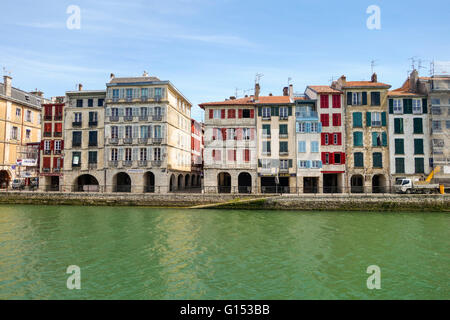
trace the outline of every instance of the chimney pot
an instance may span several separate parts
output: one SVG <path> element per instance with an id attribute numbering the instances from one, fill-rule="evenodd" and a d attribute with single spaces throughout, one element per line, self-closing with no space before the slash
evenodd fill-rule
<path id="1" fill-rule="evenodd" d="M 12 86 L 12 78 L 10 76 L 6 75 L 2 78 L 4 78 L 4 94 L 9 97 L 11 96 Z"/>
<path id="2" fill-rule="evenodd" d="M 374 72 L 371 78 L 371 82 L 376 83 L 377 81 L 377 74 L 375 73 Z"/>
<path id="3" fill-rule="evenodd" d="M 79 91 L 82 91 L 83 87 L 84 86 L 80 83 L 78 86 Z"/>
<path id="4" fill-rule="evenodd" d="M 283 96 L 288 96 L 289 94 L 289 88 L 288 87 L 284 87 L 283 90 Z"/>
<path id="5" fill-rule="evenodd" d="M 256 83 L 255 86 L 255 90 L 254 99 L 257 100 L 259 99 L 260 90 L 260 86 L 259 83 Z"/>
<path id="6" fill-rule="evenodd" d="M 293 86 L 291 83 L 289 86 L 289 96 L 292 100 L 294 97 L 294 93 Z"/>

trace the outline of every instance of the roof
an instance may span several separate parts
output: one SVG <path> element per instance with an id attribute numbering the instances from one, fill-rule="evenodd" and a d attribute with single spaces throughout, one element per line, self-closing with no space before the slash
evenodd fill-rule
<path id="1" fill-rule="evenodd" d="M 156 82 L 161 81 L 159 78 L 155 77 L 125 77 L 119 78 L 115 77 L 111 79 L 109 83 L 135 83 L 152 82 Z"/>
<path id="2" fill-rule="evenodd" d="M 329 86 L 319 85 L 315 86 L 308 86 L 308 88 L 309 88 L 315 92 L 319 94 L 324 93 L 332 93 L 341 94 L 342 92 L 333 88 Z"/>
<path id="3" fill-rule="evenodd" d="M 410 86 L 410 79 L 408 76 L 408 78 L 401 87 L 388 92 L 388 96 L 409 96 L 413 97 L 424 96 L 427 94 L 422 94 L 414 92 L 412 90 Z"/>
<path id="4" fill-rule="evenodd" d="M 0 82 L 0 96 L 13 99 L 19 102 L 36 108 L 40 110 L 41 108 L 41 103 L 48 101 L 48 100 L 43 97 L 38 96 L 22 90 L 12 87 L 11 90 L 11 97 L 7 97 L 4 93 L 4 84 Z"/>
<path id="5" fill-rule="evenodd" d="M 253 95 L 248 97 L 241 98 L 235 99 L 228 99 L 223 101 L 202 103 L 198 105 L 202 108 L 206 106 L 252 106 L 270 104 L 288 104 L 292 103 L 292 102 L 289 96 L 260 96 L 256 102 Z M 299 97 L 294 99 L 300 99 Z"/>
<path id="6" fill-rule="evenodd" d="M 365 81 L 347 81 L 343 87 L 346 88 L 372 88 L 376 87 L 381 88 L 389 88 L 392 86 L 391 85 L 379 82 Z"/>

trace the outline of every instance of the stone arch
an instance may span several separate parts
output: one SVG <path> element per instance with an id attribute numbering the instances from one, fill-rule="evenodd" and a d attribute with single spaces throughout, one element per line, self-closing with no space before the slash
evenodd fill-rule
<path id="1" fill-rule="evenodd" d="M 372 193 L 385 193 L 386 191 L 386 184 L 387 180 L 385 176 L 382 174 L 377 174 L 372 177 Z"/>
<path id="2" fill-rule="evenodd" d="M 177 189 L 179 190 L 183 189 L 183 176 L 181 173 L 179 176 L 178 174 L 177 185 Z"/>
<path id="3" fill-rule="evenodd" d="M 88 174 L 84 174 L 77 177 L 74 182 L 74 191 L 77 192 L 99 192 L 99 183 L 97 179 L 97 178 L 92 175 Z"/>
<path id="4" fill-rule="evenodd" d="M 154 193 L 155 191 L 155 175 L 150 171 L 149 171 L 144 174 L 144 192 L 150 193 Z"/>
<path id="5" fill-rule="evenodd" d="M 250 173 L 246 172 L 241 172 L 238 176 L 238 192 L 241 193 L 251 193 L 252 191 L 252 177 Z"/>
<path id="6" fill-rule="evenodd" d="M 6 188 L 8 188 L 11 180 L 11 175 L 9 171 L 7 170 L 0 170 L 0 187 L 1 189 Z"/>
<path id="7" fill-rule="evenodd" d="M 184 186 L 187 190 L 191 185 L 190 184 L 190 176 L 191 175 L 187 174 L 184 179 Z"/>
<path id="8" fill-rule="evenodd" d="M 226 172 L 220 172 L 217 176 L 217 180 L 218 192 L 221 193 L 231 193 L 232 186 L 231 177 L 230 173 Z"/>
<path id="9" fill-rule="evenodd" d="M 176 190 L 176 178 L 174 174 L 172 174 L 170 178 L 169 187 L 169 191 L 172 192 Z"/>
<path id="10" fill-rule="evenodd" d="M 351 193 L 363 193 L 364 191 L 364 178 L 363 176 L 359 174 L 356 174 L 351 177 L 350 182 Z"/>
<path id="11" fill-rule="evenodd" d="M 113 177 L 114 191 L 115 192 L 131 192 L 131 187 L 132 183 L 131 178 L 127 173 L 123 172 L 119 172 Z"/>

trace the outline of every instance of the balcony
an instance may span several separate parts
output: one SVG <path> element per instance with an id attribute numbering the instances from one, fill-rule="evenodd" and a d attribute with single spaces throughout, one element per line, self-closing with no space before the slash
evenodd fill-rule
<path id="1" fill-rule="evenodd" d="M 133 116 L 131 115 L 127 115 L 125 116 L 124 117 L 124 121 L 130 122 L 133 121 Z"/>
<path id="2" fill-rule="evenodd" d="M 271 116 L 262 116 L 262 120 L 265 121 L 270 121 L 271 120 Z"/>
<path id="3" fill-rule="evenodd" d="M 51 154 L 51 150 L 44 150 L 44 155 L 50 155 Z"/>
<path id="4" fill-rule="evenodd" d="M 299 111 L 301 112 L 296 112 L 296 116 L 297 120 L 318 120 L 318 113 L 315 111 Z"/>
<path id="5" fill-rule="evenodd" d="M 82 122 L 80 121 L 74 121 L 76 122 L 72 122 L 72 126 L 75 127 L 81 127 L 82 126 Z"/>
<path id="6" fill-rule="evenodd" d="M 286 115 L 282 115 L 284 116 L 280 115 L 279 118 L 280 121 L 284 121 L 288 120 L 289 117 Z"/>
<path id="7" fill-rule="evenodd" d="M 139 121 L 148 121 L 148 116 L 146 115 L 140 115 L 139 117 Z"/>
<path id="8" fill-rule="evenodd" d="M 53 172 L 55 173 L 59 173 L 63 170 L 60 168 L 53 168 Z"/>
<path id="9" fill-rule="evenodd" d="M 113 168 L 117 168 L 118 167 L 118 163 L 120 162 L 116 161 L 110 161 L 108 162 L 109 166 L 109 167 Z"/>
<path id="10" fill-rule="evenodd" d="M 156 145 L 160 145 L 161 144 L 163 139 L 161 138 L 153 138 L 152 143 Z"/>
<path id="11" fill-rule="evenodd" d="M 129 160 L 125 160 L 127 161 L 123 161 L 123 166 L 126 167 L 131 167 L 133 165 L 133 161 Z"/>
<path id="12" fill-rule="evenodd" d="M 119 139 L 117 138 L 110 138 L 109 140 L 109 144 L 113 145 L 117 145 L 119 143 Z"/>
<path id="13" fill-rule="evenodd" d="M 45 115 L 44 117 L 44 121 L 51 121 L 52 120 L 52 116 L 50 115 L 51 116 Z"/>
<path id="14" fill-rule="evenodd" d="M 97 147 L 98 145 L 97 141 L 93 141 L 88 143 L 88 147 Z"/>
<path id="15" fill-rule="evenodd" d="M 43 168 L 42 171 L 44 173 L 50 173 L 51 171 L 51 169 L 49 168 Z"/>
<path id="16" fill-rule="evenodd" d="M 162 160 L 155 160 L 153 161 L 152 162 L 152 167 L 161 167 L 162 162 L 160 161 Z"/>
<path id="17" fill-rule="evenodd" d="M 52 136 L 52 132 L 44 132 L 43 136 L 46 137 L 51 137 Z"/>
<path id="18" fill-rule="evenodd" d="M 162 115 L 153 115 L 152 118 L 153 121 L 161 121 L 162 119 Z"/>
<path id="19" fill-rule="evenodd" d="M 280 132 L 279 137 L 279 138 L 286 139 L 290 136 L 287 134 L 281 134 Z"/>
<path id="20" fill-rule="evenodd" d="M 54 150 L 54 154 L 57 155 L 61 155 L 61 150 Z"/>
<path id="21" fill-rule="evenodd" d="M 141 96 L 141 100 L 142 102 L 146 102 L 148 100 L 148 96 Z"/>
<path id="22" fill-rule="evenodd" d="M 72 142 L 72 147 L 81 147 L 81 142 Z"/>
<path id="23" fill-rule="evenodd" d="M 280 151 L 279 154 L 280 156 L 284 156 L 289 155 L 289 152 L 287 151 Z"/>
<path id="24" fill-rule="evenodd" d="M 59 116 L 54 116 L 54 121 L 62 121 L 62 115 L 57 115 Z"/>
<path id="25" fill-rule="evenodd" d="M 54 132 L 53 136 L 56 137 L 62 137 L 62 132 Z"/>
<path id="26" fill-rule="evenodd" d="M 98 125 L 98 121 L 89 121 L 89 127 L 94 127 Z"/>
<path id="27" fill-rule="evenodd" d="M 281 168 L 279 169 L 280 173 L 289 173 L 289 168 Z"/>
<path id="28" fill-rule="evenodd" d="M 146 145 L 148 142 L 148 138 L 139 138 L 138 141 L 139 144 Z"/>
<path id="29" fill-rule="evenodd" d="M 90 170 L 97 169 L 97 163 L 89 163 L 88 166 L 89 171 Z"/>
<path id="30" fill-rule="evenodd" d="M 147 167 L 147 163 L 149 163 L 145 160 L 142 160 L 138 161 L 138 166 L 141 167 Z"/>
<path id="31" fill-rule="evenodd" d="M 154 98 L 154 100 L 158 102 L 161 101 L 162 98 L 161 95 L 155 95 Z"/>
<path id="32" fill-rule="evenodd" d="M 125 100 L 127 101 L 125 102 L 132 102 L 133 98 L 132 96 L 127 96 Z"/>
<path id="33" fill-rule="evenodd" d="M 110 116 L 109 118 L 110 122 L 118 122 L 119 120 L 119 116 Z"/>
<path id="34" fill-rule="evenodd" d="M 114 102 L 118 102 L 119 101 L 119 97 L 116 96 L 112 98 L 113 103 Z"/>
<path id="35" fill-rule="evenodd" d="M 133 143 L 133 139 L 131 138 L 124 138 L 123 140 L 123 144 L 132 144 Z"/>

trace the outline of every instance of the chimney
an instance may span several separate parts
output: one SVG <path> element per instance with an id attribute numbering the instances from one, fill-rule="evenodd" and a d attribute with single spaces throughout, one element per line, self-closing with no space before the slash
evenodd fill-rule
<path id="1" fill-rule="evenodd" d="M 231 100 L 235 100 L 237 98 L 234 96 L 230 96 L 229 100 L 230 99 Z"/>
<path id="2" fill-rule="evenodd" d="M 291 83 L 289 86 L 289 95 L 290 99 L 293 99 L 294 97 L 293 85 Z"/>
<path id="3" fill-rule="evenodd" d="M 9 76 L 6 75 L 2 78 L 4 78 L 4 95 L 10 97 L 11 97 L 12 85 L 11 87 L 12 78 Z"/>
<path id="4" fill-rule="evenodd" d="M 371 78 L 371 82 L 376 83 L 377 83 L 377 74 L 375 73 L 374 72 Z"/>
<path id="5" fill-rule="evenodd" d="M 284 87 L 283 90 L 283 96 L 289 96 L 289 88 L 288 87 Z"/>
<path id="6" fill-rule="evenodd" d="M 34 90 L 36 91 L 29 92 L 32 94 L 36 96 L 43 97 L 43 92 L 36 89 Z"/>
<path id="7" fill-rule="evenodd" d="M 78 86 L 78 91 L 82 91 L 83 87 L 84 86 L 80 83 Z"/>
<path id="8" fill-rule="evenodd" d="M 344 75 L 342 75 L 338 80 L 332 83 L 332 87 L 335 89 L 340 90 L 344 87 L 346 86 L 346 76 Z"/>
<path id="9" fill-rule="evenodd" d="M 417 92 L 417 85 L 419 76 L 418 71 L 414 69 L 411 73 L 410 75 L 409 82 L 410 91 L 413 92 Z"/>
<path id="10" fill-rule="evenodd" d="M 148 74 L 145 70 L 143 73 L 143 77 L 148 77 Z"/>
<path id="11" fill-rule="evenodd" d="M 271 93 L 269 93 L 269 96 L 273 96 L 273 94 Z"/>
<path id="12" fill-rule="evenodd" d="M 113 73 L 111 73 L 110 76 L 110 81 L 115 78 L 115 74 Z"/>
<path id="13" fill-rule="evenodd" d="M 256 102 L 259 98 L 260 91 L 260 87 L 259 83 L 256 83 L 255 86 L 254 100 L 256 100 Z"/>

